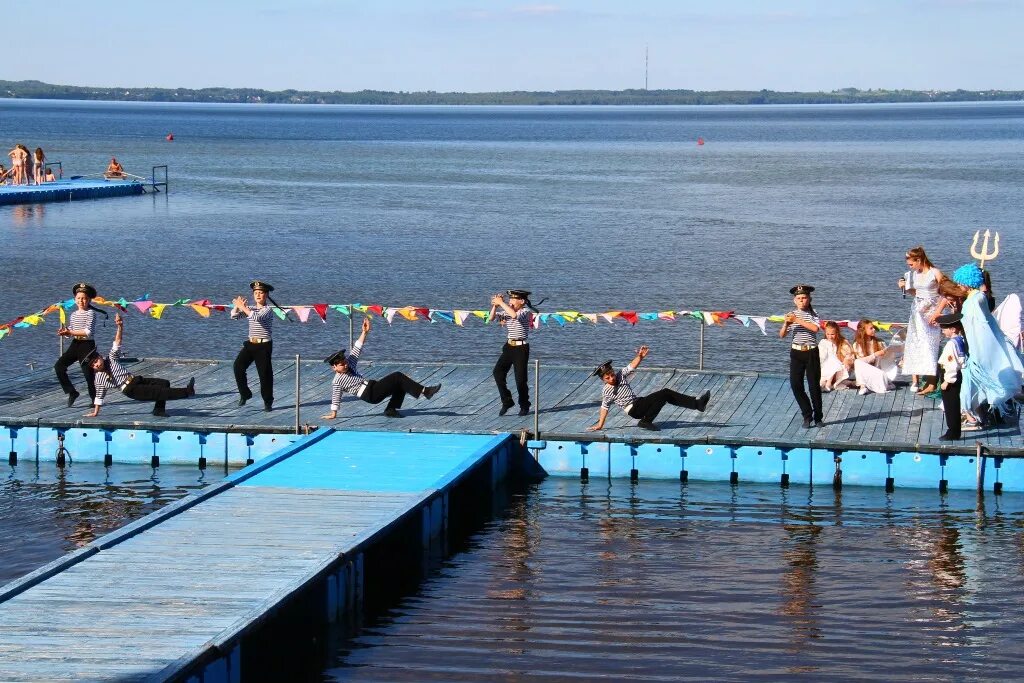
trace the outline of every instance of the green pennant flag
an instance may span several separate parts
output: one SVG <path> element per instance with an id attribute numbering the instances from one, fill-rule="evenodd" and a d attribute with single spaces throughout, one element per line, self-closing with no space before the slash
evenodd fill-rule
<path id="1" fill-rule="evenodd" d="M 0 339 L 2 339 L 9 334 L 10 330 L 7 328 L 0 328 Z"/>
<path id="2" fill-rule="evenodd" d="M 183 299 L 179 299 L 172 304 L 172 306 L 182 306 L 189 303 L 191 299 L 185 298 L 181 298 Z"/>
<path id="3" fill-rule="evenodd" d="M 283 310 L 274 306 L 273 310 L 277 317 L 283 320 L 287 319 L 287 313 Z"/>
<path id="4" fill-rule="evenodd" d="M 330 305 L 330 308 L 346 316 L 351 316 L 351 307 L 348 305 Z"/>

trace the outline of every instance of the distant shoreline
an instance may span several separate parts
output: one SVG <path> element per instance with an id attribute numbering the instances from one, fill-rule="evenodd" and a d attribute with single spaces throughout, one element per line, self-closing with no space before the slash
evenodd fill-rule
<path id="1" fill-rule="evenodd" d="M 912 103 L 917 102 L 980 102 L 1024 100 L 1024 91 L 988 90 L 918 91 L 845 88 L 828 92 L 728 91 L 654 90 L 633 89 L 616 91 L 604 90 L 520 91 L 475 93 L 449 92 L 400 92 L 376 91 L 340 92 L 283 90 L 277 91 L 249 88 L 139 88 L 54 85 L 35 81 L 0 81 L 0 99 L 83 100 L 127 102 L 269 104 L 455 105 L 705 105 L 820 104 Z"/>

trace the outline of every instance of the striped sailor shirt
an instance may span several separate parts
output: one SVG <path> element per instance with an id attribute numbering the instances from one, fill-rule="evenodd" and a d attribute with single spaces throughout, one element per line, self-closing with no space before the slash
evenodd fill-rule
<path id="1" fill-rule="evenodd" d="M 616 373 L 616 384 L 612 385 L 608 384 L 604 384 L 602 391 L 602 400 L 601 409 L 606 410 L 614 403 L 625 409 L 637 399 L 637 396 L 628 382 L 628 378 L 634 374 L 635 368 L 628 365 Z"/>
<path id="2" fill-rule="evenodd" d="M 495 317 L 498 321 L 504 322 L 507 334 L 508 341 L 526 341 L 528 337 L 528 331 L 532 322 L 532 313 L 528 308 L 524 307 L 517 312 L 515 316 L 511 316 L 505 310 L 501 309 L 496 312 Z"/>
<path id="3" fill-rule="evenodd" d="M 342 397 L 346 393 L 356 395 L 360 388 L 366 380 L 356 369 L 362 346 L 357 340 L 350 352 L 346 354 L 347 370 L 343 373 L 336 373 L 332 382 L 331 411 L 336 413 L 339 409 Z"/>
<path id="4" fill-rule="evenodd" d="M 792 334 L 792 344 L 799 345 L 817 345 L 817 334 L 811 332 L 801 325 L 794 323 L 790 326 Z M 793 311 L 796 317 L 804 321 L 813 323 L 820 326 L 820 321 L 819 317 L 809 312 L 797 309 Z"/>
<path id="5" fill-rule="evenodd" d="M 264 306 L 260 307 L 255 305 L 250 308 L 250 313 L 247 317 L 240 309 L 233 309 L 231 313 L 231 318 L 236 319 L 245 317 L 248 320 L 249 326 L 248 334 L 249 338 L 271 339 L 273 320 L 275 316 L 272 306 Z"/>
<path id="6" fill-rule="evenodd" d="M 79 332 L 86 332 L 86 336 L 76 336 L 75 339 L 80 340 L 88 340 L 93 338 L 94 325 L 96 313 L 90 309 L 83 310 L 76 307 L 69 317 L 68 329 Z"/>
<path id="7" fill-rule="evenodd" d="M 94 402 L 96 406 L 102 405 L 109 385 L 122 389 L 133 377 L 119 361 L 122 356 L 120 346 L 115 344 L 106 358 L 105 369 L 95 373 L 95 381 L 96 394 Z"/>

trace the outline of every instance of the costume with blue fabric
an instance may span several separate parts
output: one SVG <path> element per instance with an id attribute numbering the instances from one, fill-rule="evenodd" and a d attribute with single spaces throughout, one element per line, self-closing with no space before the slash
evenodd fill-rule
<path id="1" fill-rule="evenodd" d="M 989 310 L 984 293 L 974 290 L 969 294 L 962 307 L 962 323 L 970 353 L 963 371 L 963 382 L 961 388 L 961 403 L 968 410 L 974 411 L 985 402 L 992 408 L 1005 412 L 1013 398 L 1020 393 L 1024 374 L 1024 358 L 1002 331 Z M 954 281 L 967 287 L 977 288 L 981 283 L 981 270 L 974 264 L 969 264 L 958 269 L 953 276 Z"/>

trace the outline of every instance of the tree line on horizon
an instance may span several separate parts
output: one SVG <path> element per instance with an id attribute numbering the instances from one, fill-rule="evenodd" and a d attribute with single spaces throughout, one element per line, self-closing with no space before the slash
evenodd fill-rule
<path id="1" fill-rule="evenodd" d="M 290 89 L 278 91 L 250 88 L 139 88 L 56 85 L 35 81 L 0 81 L 0 98 L 156 102 L 285 104 L 440 105 L 673 105 L 770 104 L 833 104 L 978 101 L 1011 101 L 1024 99 L 1024 91 L 982 90 L 929 91 L 843 88 L 829 92 L 782 92 L 769 90 L 749 91 L 698 91 L 683 89 L 646 90 L 642 89 L 479 92 L 398 92 L 367 90 L 348 92 L 303 91 Z"/>

